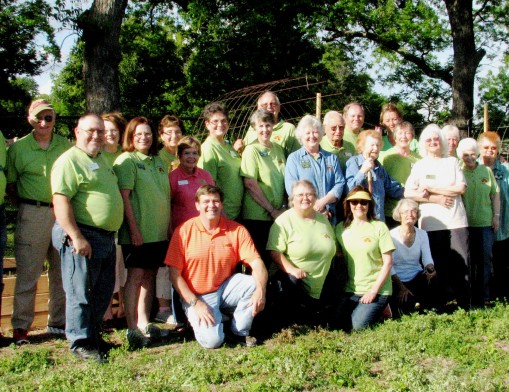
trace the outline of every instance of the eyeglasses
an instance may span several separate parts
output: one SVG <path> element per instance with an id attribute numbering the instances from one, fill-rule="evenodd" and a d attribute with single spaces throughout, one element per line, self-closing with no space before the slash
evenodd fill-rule
<path id="1" fill-rule="evenodd" d="M 431 143 L 432 141 L 435 142 L 439 142 L 440 140 L 440 138 L 438 137 L 432 137 L 434 138 L 429 138 L 425 139 L 426 144 L 427 143 Z"/>
<path id="2" fill-rule="evenodd" d="M 269 107 L 276 107 L 280 105 L 276 102 L 271 102 L 269 103 L 264 103 L 260 105 L 260 107 L 265 109 Z"/>
<path id="3" fill-rule="evenodd" d="M 358 206 L 356 205 L 361 204 L 361 206 L 367 206 L 369 202 L 368 200 L 360 199 L 353 199 L 348 201 L 354 206 Z"/>
<path id="4" fill-rule="evenodd" d="M 161 135 L 162 137 L 163 135 L 168 137 L 177 136 L 182 136 L 182 132 L 178 131 L 180 132 L 176 132 L 172 131 L 174 132 L 162 132 Z"/>
<path id="5" fill-rule="evenodd" d="M 144 137 L 151 138 L 152 138 L 152 133 L 135 133 L 133 136 L 133 138 L 140 139 Z"/>
<path id="6" fill-rule="evenodd" d="M 47 123 L 52 122 L 54 121 L 54 117 L 51 115 L 46 115 L 41 118 L 37 117 L 36 119 L 38 123 L 42 123 L 40 122 L 45 121 Z"/>
<path id="7" fill-rule="evenodd" d="M 298 193 L 300 194 L 295 194 L 294 197 L 299 199 L 303 199 L 305 197 L 309 198 L 313 198 L 317 196 L 313 193 Z"/>
<path id="8" fill-rule="evenodd" d="M 345 127 L 344 125 L 339 125 L 337 126 L 331 126 L 330 128 L 332 132 L 343 131 Z"/>
<path id="9" fill-rule="evenodd" d="M 493 146 L 482 146 L 482 149 L 486 150 L 497 151 L 497 147 Z"/>
<path id="10" fill-rule="evenodd" d="M 99 135 L 104 135 L 105 131 L 102 129 L 93 129 L 95 128 L 86 129 L 78 128 L 81 130 L 89 134 L 96 133 Z"/>
<path id="11" fill-rule="evenodd" d="M 418 214 L 418 210 L 416 209 L 410 209 L 408 210 L 404 210 L 400 211 L 400 214 L 403 215 L 416 215 Z"/>
<path id="12" fill-rule="evenodd" d="M 114 128 L 109 128 L 111 129 L 106 129 L 105 132 L 109 132 L 113 134 L 119 134 L 119 130 Z"/>

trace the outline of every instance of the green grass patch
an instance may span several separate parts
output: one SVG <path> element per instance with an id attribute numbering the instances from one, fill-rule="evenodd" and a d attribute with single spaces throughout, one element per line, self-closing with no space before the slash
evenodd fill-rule
<path id="1" fill-rule="evenodd" d="M 224 346 L 216 350 L 204 350 L 194 341 L 175 336 L 169 344 L 131 352 L 122 346 L 112 351 L 109 362 L 103 365 L 81 362 L 70 354 L 65 342 L 49 340 L 19 348 L 12 346 L 0 350 L 0 390 L 103 391 L 292 391 L 382 391 L 509 391 L 509 307 L 505 304 L 498 304 L 493 308 L 468 312 L 458 311 L 449 315 L 428 314 L 407 316 L 395 321 L 391 320 L 370 330 L 349 334 L 343 332 L 294 326 L 278 333 L 254 349 Z M 119 331 L 109 336 L 112 341 L 125 344 L 125 331 Z"/>

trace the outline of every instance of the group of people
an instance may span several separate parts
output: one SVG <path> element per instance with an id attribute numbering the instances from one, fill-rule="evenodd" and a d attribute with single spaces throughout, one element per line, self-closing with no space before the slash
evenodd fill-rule
<path id="1" fill-rule="evenodd" d="M 103 321 L 112 318 L 111 303 L 113 292 L 119 292 L 118 316 L 126 314 L 128 344 L 135 349 L 167 335 L 168 331 L 151 322 L 151 308 L 156 297 L 158 310 L 155 319 L 179 327 L 189 322 L 200 345 L 209 348 L 219 347 L 225 339 L 248 346 L 256 345 L 256 338 L 250 334 L 256 316 L 266 307 L 265 325 L 278 317 L 287 322 L 320 320 L 335 328 L 354 330 L 371 326 L 386 315 L 429 308 L 486 306 L 495 298 L 507 297 L 506 280 L 509 268 L 503 257 L 509 242 L 509 166 L 499 159 L 501 141 L 496 132 L 483 132 L 478 139 L 461 139 L 458 128 L 427 125 L 416 142 L 415 131 L 394 104 L 384 105 L 379 119 L 386 135 L 378 129 L 364 130 L 364 109 L 360 103 L 349 103 L 342 112 L 328 111 L 323 120 L 306 114 L 295 127 L 279 117 L 281 105 L 276 94 L 268 91 L 260 95 L 244 139 L 228 141 L 228 111 L 220 102 L 206 105 L 202 118 L 209 133 L 203 144 L 186 133 L 180 118 L 166 115 L 156 129 L 146 117 L 135 117 L 127 123 L 119 113 L 81 116 L 75 129 L 75 145 L 52 132 L 56 114 L 48 100 L 35 100 L 27 113 L 33 132 L 13 144 L 0 158 L 5 171 L 0 171 L 0 186 L 7 184 L 7 195 L 19 204 L 15 241 L 17 276 L 12 321 L 14 342 L 26 343 L 33 318 L 36 283 L 48 259 L 50 288 L 48 332 L 66 335 L 73 353 L 80 358 L 102 361 L 109 347 L 101 335 Z M 5 244 L 5 212 L 1 212 L 0 243 Z"/>

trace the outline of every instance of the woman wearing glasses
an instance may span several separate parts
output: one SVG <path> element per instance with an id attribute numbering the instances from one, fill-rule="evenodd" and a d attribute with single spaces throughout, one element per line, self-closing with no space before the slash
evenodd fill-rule
<path id="1" fill-rule="evenodd" d="M 298 180 L 292 184 L 289 201 L 291 208 L 280 215 L 275 221 L 270 230 L 267 249 L 278 270 L 271 270 L 276 286 L 281 289 L 278 313 L 284 312 L 289 321 L 317 321 L 315 316 L 320 308 L 320 299 L 325 280 L 331 266 L 331 262 L 336 252 L 336 246 L 333 229 L 326 217 L 314 209 L 317 198 L 317 191 L 311 182 L 307 180 Z"/>
<path id="2" fill-rule="evenodd" d="M 161 119 L 158 132 L 163 146 L 159 151 L 158 155 L 166 165 L 169 173 L 178 166 L 179 162 L 177 154 L 177 147 L 179 142 L 182 138 L 185 131 L 183 122 L 177 116 L 171 115 L 166 115 Z"/>
<path id="3" fill-rule="evenodd" d="M 376 220 L 373 197 L 364 186 L 356 186 L 348 194 L 343 203 L 345 216 L 345 220 L 337 225 L 335 229 L 336 237 L 341 246 L 348 270 L 348 277 L 344 292 L 341 297 L 336 316 L 336 322 L 338 327 L 347 331 L 363 329 L 376 323 L 380 318 L 392 292 L 392 285 L 390 277 L 393 263 L 392 254 L 395 248 L 386 223 Z"/>
<path id="4" fill-rule="evenodd" d="M 422 131 L 419 141 L 419 153 L 422 159 L 415 163 L 405 185 L 405 197 L 412 199 L 420 203 L 420 212 L 419 227 L 428 233 L 431 251 L 437 273 L 438 294 L 443 305 L 447 303 L 465 308 L 470 307 L 470 297 L 468 263 L 469 254 L 468 249 L 468 221 L 461 195 L 465 192 L 466 184 L 464 175 L 457 158 L 447 156 L 447 143 L 443 137 L 440 127 L 434 124 L 430 124 Z"/>
<path id="5" fill-rule="evenodd" d="M 243 180 L 240 174 L 241 164 L 241 158 L 237 151 L 241 146 L 236 142 L 233 146 L 225 137 L 229 126 L 227 109 L 221 104 L 217 103 L 210 103 L 204 109 L 203 115 L 206 127 L 209 132 L 208 136 L 201 146 L 202 154 L 198 162 L 198 167 L 204 169 L 210 173 L 215 183 L 224 192 L 224 208 L 227 218 L 233 220 L 237 219 L 241 211 L 242 203 L 244 192 L 244 185 Z"/>

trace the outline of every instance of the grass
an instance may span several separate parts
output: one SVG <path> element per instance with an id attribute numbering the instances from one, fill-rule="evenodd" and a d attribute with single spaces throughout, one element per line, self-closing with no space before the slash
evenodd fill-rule
<path id="1" fill-rule="evenodd" d="M 371 391 L 509 391 L 509 305 L 499 303 L 494 308 L 438 315 L 433 314 L 406 316 L 399 320 L 391 320 L 370 330 L 349 334 L 341 332 L 295 326 L 277 333 L 254 349 L 227 346 L 216 350 L 204 350 L 193 340 L 175 334 L 169 343 L 134 352 L 127 351 L 124 345 L 112 351 L 108 364 L 82 363 L 69 353 L 66 340 L 53 340 L 41 334 L 39 343 L 21 347 L 10 346 L 0 350 L 0 390 L 97 391 L 211 391 L 220 390 L 243 391 L 330 391 L 334 390 Z M 110 341 L 125 344 L 124 331 L 118 331 L 109 336 Z"/>

